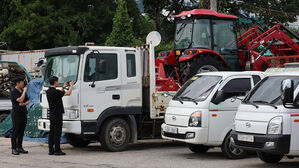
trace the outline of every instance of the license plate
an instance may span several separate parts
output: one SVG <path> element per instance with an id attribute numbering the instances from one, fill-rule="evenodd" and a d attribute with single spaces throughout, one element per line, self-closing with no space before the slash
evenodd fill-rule
<path id="1" fill-rule="evenodd" d="M 177 134 L 178 132 L 178 128 L 170 126 L 165 126 L 165 130 L 163 131 L 170 133 Z"/>
<path id="2" fill-rule="evenodd" d="M 238 135 L 238 137 L 237 137 L 239 141 L 253 142 L 254 142 L 254 136 L 250 135 Z"/>

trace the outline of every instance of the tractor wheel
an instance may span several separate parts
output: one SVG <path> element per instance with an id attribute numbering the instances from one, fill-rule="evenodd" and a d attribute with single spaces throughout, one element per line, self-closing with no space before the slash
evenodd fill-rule
<path id="1" fill-rule="evenodd" d="M 197 74 L 202 72 L 217 71 L 222 71 L 227 69 L 223 66 L 223 62 L 217 59 L 216 56 L 206 55 L 207 56 L 202 56 L 193 58 L 193 59 L 188 62 L 189 64 L 184 71 L 182 76 L 181 79 L 182 83 L 184 83 L 188 80 L 193 76 Z"/>

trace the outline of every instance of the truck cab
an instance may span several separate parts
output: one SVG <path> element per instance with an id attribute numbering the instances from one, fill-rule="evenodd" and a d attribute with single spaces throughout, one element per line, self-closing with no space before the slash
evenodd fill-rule
<path id="1" fill-rule="evenodd" d="M 49 109 L 46 92 L 49 87 L 48 79 L 52 76 L 57 76 L 59 79 L 59 90 L 66 81 L 74 81 L 73 93 L 69 96 L 63 97 L 63 101 L 65 112 L 63 116 L 63 126 L 62 130 L 66 135 L 68 142 L 75 147 L 81 147 L 86 146 L 92 141 L 98 140 L 104 148 L 110 151 L 120 151 L 125 149 L 130 142 L 135 142 L 139 139 L 144 138 L 153 138 L 160 137 L 160 127 L 163 121 L 165 110 L 170 99 L 162 96 L 164 92 L 162 89 L 158 91 L 158 86 L 159 79 L 156 80 L 155 61 L 153 48 L 150 44 L 148 48 L 111 47 L 103 46 L 72 46 L 49 49 L 45 52 L 46 64 L 44 78 L 44 85 L 41 94 L 42 118 L 38 122 L 38 129 L 45 131 L 49 131 L 50 122 L 48 117 Z M 173 84 L 168 82 L 169 87 L 174 88 Z"/>
<path id="2" fill-rule="evenodd" d="M 299 72 L 289 72 L 275 73 L 265 78 L 260 82 L 256 86 L 246 97 L 239 107 L 235 119 L 234 129 L 231 134 L 231 140 L 234 147 L 249 150 L 257 151 L 259 158 L 267 163 L 277 163 L 285 156 L 291 158 L 299 155 L 299 131 L 298 96 Z"/>
<path id="3" fill-rule="evenodd" d="M 213 147 L 221 147 L 226 156 L 233 159 L 241 158 L 246 155 L 246 151 L 235 148 L 232 148 L 228 136 L 232 129 L 233 125 L 233 119 L 241 100 L 247 92 L 251 90 L 256 83 L 266 76 L 261 72 L 208 72 L 198 74 L 193 77 L 183 85 L 183 86 L 171 100 L 165 114 L 164 124 L 162 126 L 162 137 L 166 139 L 184 142 L 187 143 L 191 151 L 198 153 L 204 153 Z"/>

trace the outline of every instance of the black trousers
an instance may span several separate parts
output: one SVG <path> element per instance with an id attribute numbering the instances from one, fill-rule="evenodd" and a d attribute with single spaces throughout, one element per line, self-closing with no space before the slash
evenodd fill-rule
<path id="1" fill-rule="evenodd" d="M 27 122 L 27 115 L 22 113 L 18 114 L 12 113 L 12 117 L 13 127 L 11 141 L 12 149 L 21 148 L 23 148 L 22 147 L 24 132 Z"/>
<path id="2" fill-rule="evenodd" d="M 49 142 L 49 152 L 59 152 L 61 151 L 60 144 L 60 140 L 62 131 L 62 127 L 63 123 L 62 120 L 62 116 L 60 117 L 56 117 L 52 119 L 50 119 L 50 130 L 48 142 Z M 54 144 L 55 146 L 55 151 L 54 148 Z"/>

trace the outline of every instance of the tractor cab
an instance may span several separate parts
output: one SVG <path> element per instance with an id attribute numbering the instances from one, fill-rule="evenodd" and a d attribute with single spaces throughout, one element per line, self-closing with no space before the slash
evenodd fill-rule
<path id="1" fill-rule="evenodd" d="M 235 28 L 235 21 L 239 18 L 235 16 L 219 13 L 212 10 L 204 9 L 196 9 L 189 11 L 184 11 L 179 14 L 174 16 L 174 20 L 176 25 L 174 45 L 174 51 L 163 52 L 159 53 L 158 59 L 163 59 L 168 64 L 174 65 L 171 57 L 175 57 L 178 62 L 177 63 L 181 62 L 185 62 L 191 59 L 200 54 L 211 55 L 215 55 L 219 60 L 222 59 L 227 69 L 234 70 L 238 70 L 239 66 L 238 46 L 238 42 L 236 33 Z M 213 69 L 208 69 L 206 70 L 210 71 Z"/>

